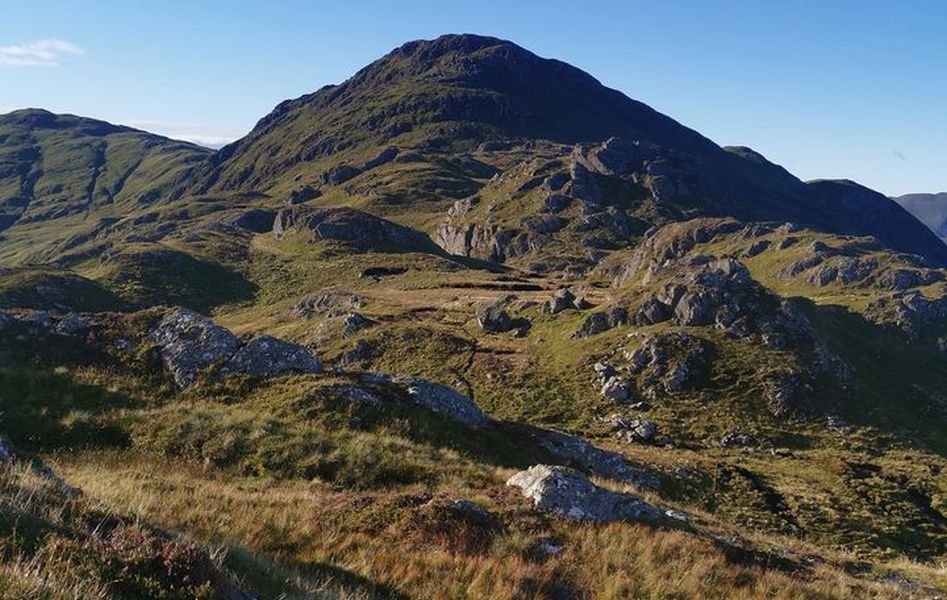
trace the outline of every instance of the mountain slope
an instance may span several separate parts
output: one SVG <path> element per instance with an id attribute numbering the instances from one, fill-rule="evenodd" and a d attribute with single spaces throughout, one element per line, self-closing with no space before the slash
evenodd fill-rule
<path id="1" fill-rule="evenodd" d="M 475 195 L 497 170 L 505 170 L 501 156 L 485 167 L 476 149 L 506 148 L 506 164 L 525 161 L 543 144 L 560 147 L 564 159 L 573 143 L 596 144 L 614 136 L 638 145 L 640 158 L 680 164 L 676 179 L 698 179 L 679 200 L 682 210 L 746 220 L 784 220 L 843 234 L 873 235 L 892 248 L 923 255 L 936 264 L 947 264 L 947 248 L 893 203 L 861 195 L 853 199 L 846 189 L 812 188 L 750 150 L 725 149 L 645 105 L 606 87 L 587 74 L 560 61 L 544 59 L 512 43 L 494 38 L 469 35 L 446 35 L 431 41 L 410 42 L 365 68 L 345 82 L 281 104 L 245 137 L 212 156 L 178 194 L 256 190 L 284 198 L 301 187 L 330 193 L 326 202 L 358 203 L 386 216 L 404 211 L 430 232 L 446 201 Z M 412 164 L 429 181 L 443 181 L 443 186 L 415 195 L 416 181 L 390 163 Z M 640 182 L 648 172 L 605 173 Z M 883 222 L 864 217 L 867 212 L 880 209 L 886 214 Z M 344 194 L 330 194 L 344 184 Z M 629 156 L 624 167 L 636 168 Z"/>
<path id="2" fill-rule="evenodd" d="M 926 194 L 922 193 L 905 195 L 894 198 L 895 201 L 927 226 L 943 239 L 947 240 L 947 192 L 932 194 Z"/>

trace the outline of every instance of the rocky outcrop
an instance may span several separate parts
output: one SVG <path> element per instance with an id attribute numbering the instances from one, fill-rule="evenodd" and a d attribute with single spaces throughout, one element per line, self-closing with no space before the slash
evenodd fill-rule
<path id="1" fill-rule="evenodd" d="M 647 232 L 641 244 L 621 271 L 615 282 L 619 286 L 631 281 L 636 280 L 646 284 L 651 282 L 664 269 L 676 263 L 688 254 L 699 244 L 705 244 L 717 238 L 740 231 L 743 225 L 736 221 L 728 219 L 694 219 L 690 221 L 669 224 L 664 227 Z"/>
<path id="2" fill-rule="evenodd" d="M 529 253 L 543 249 L 553 242 L 550 232 L 524 231 L 490 224 L 478 223 L 456 223 L 450 221 L 440 224 L 435 233 L 434 242 L 445 251 L 451 254 L 502 263 L 507 260 L 523 256 Z"/>
<path id="3" fill-rule="evenodd" d="M 626 353 L 628 364 L 628 372 L 639 380 L 638 387 L 648 396 L 675 395 L 692 387 L 704 377 L 709 367 L 711 348 L 707 342 L 684 332 L 675 332 L 648 336 L 637 349 Z"/>
<path id="4" fill-rule="evenodd" d="M 514 475 L 507 481 L 507 485 L 519 488 L 524 496 L 532 500 L 535 507 L 570 519 L 597 522 L 626 521 L 637 521 L 660 524 L 668 518 L 664 511 L 633 495 L 614 492 L 597 486 L 581 473 L 564 467 L 544 465 L 536 465 Z"/>
<path id="5" fill-rule="evenodd" d="M 548 431 L 539 436 L 538 442 L 540 446 L 552 456 L 571 466 L 592 474 L 624 482 L 642 489 L 660 489 L 660 484 L 656 476 L 648 470 L 634 466 L 621 454 L 604 450 L 596 447 L 583 438 L 558 431 Z"/>
<path id="6" fill-rule="evenodd" d="M 582 338 L 589 337 L 628 323 L 628 312 L 624 307 L 618 306 L 613 306 L 605 311 L 591 314 L 585 319 L 579 329 L 574 335 L 575 338 Z"/>
<path id="7" fill-rule="evenodd" d="M 561 289 L 556 291 L 552 298 L 549 301 L 547 305 L 547 312 L 550 314 L 556 314 L 565 310 L 577 308 L 576 303 L 577 299 L 574 293 L 569 289 Z"/>
<path id="8" fill-rule="evenodd" d="M 513 320 L 507 311 L 505 307 L 511 302 L 514 297 L 506 296 L 480 306 L 475 310 L 475 315 L 478 325 L 485 331 L 492 333 L 500 333 L 509 331 L 513 329 Z"/>
<path id="9" fill-rule="evenodd" d="M 633 443 L 658 446 L 668 446 L 671 442 L 669 437 L 660 433 L 658 425 L 653 421 L 639 417 L 628 418 L 618 415 L 614 415 L 608 419 L 615 433 L 615 438 L 624 443 Z"/>
<path id="10" fill-rule="evenodd" d="M 352 312 L 344 316 L 342 322 L 342 333 L 343 337 L 349 337 L 356 334 L 360 331 L 376 324 L 374 320 L 368 318 L 361 314 L 356 312 Z"/>
<path id="11" fill-rule="evenodd" d="M 731 431 L 721 438 L 717 444 L 718 446 L 726 448 L 753 448 L 758 445 L 758 441 L 756 437 L 750 434 L 740 431 Z"/>
<path id="12" fill-rule="evenodd" d="M 479 407 L 467 397 L 444 385 L 432 382 L 419 378 L 413 378 L 409 383 L 407 388 L 410 396 L 414 401 L 433 411 L 461 424 L 474 429 L 482 427 L 488 424 L 489 420 Z"/>
<path id="13" fill-rule="evenodd" d="M 185 308 L 179 308 L 168 312 L 151 332 L 151 339 L 158 344 L 163 362 L 179 387 L 186 387 L 194 383 L 200 374 L 211 367 L 223 364 L 233 356 L 242 345 L 241 341 L 228 330 L 214 323 L 211 319 Z"/>
<path id="14" fill-rule="evenodd" d="M 615 402 L 622 403 L 628 402 L 632 398 L 633 392 L 633 387 L 626 381 L 616 375 L 607 378 L 602 384 L 600 392 L 602 396 Z"/>
<path id="15" fill-rule="evenodd" d="M 771 242 L 768 240 L 759 240 L 751 245 L 743 252 L 742 257 L 747 258 L 751 258 L 763 253 L 771 246 Z"/>
<path id="16" fill-rule="evenodd" d="M 343 315 L 354 309 L 362 308 L 367 302 L 365 298 L 342 290 L 333 290 L 314 294 L 309 294 L 298 301 L 293 308 L 293 314 L 300 318 L 309 319 L 321 316 L 328 316 L 332 317 Z"/>
<path id="17" fill-rule="evenodd" d="M 274 376 L 292 373 L 321 373 L 321 366 L 317 358 L 307 348 L 268 336 L 260 337 L 245 344 L 228 330 L 207 317 L 185 308 L 177 308 L 166 313 L 150 333 L 150 337 L 158 346 L 163 363 L 179 387 L 191 386 L 203 373 L 219 368 L 220 375 L 240 373 L 255 376 Z"/>
<path id="18" fill-rule="evenodd" d="M 305 347 L 269 336 L 261 336 L 242 346 L 219 370 L 222 375 L 237 373 L 260 377 L 307 373 L 320 373 L 322 369 L 321 362 Z"/>
<path id="19" fill-rule="evenodd" d="M 428 237 L 424 234 L 367 213 L 349 208 L 318 208 L 307 206 L 296 206 L 278 211 L 273 227 L 273 234 L 280 238 L 290 231 L 307 233 L 311 241 L 334 240 L 346 243 L 361 251 L 372 249 L 428 252 L 432 250 L 433 245 Z"/>
<path id="20" fill-rule="evenodd" d="M 294 206 L 317 198 L 322 195 L 321 191 L 311 186 L 305 185 L 291 191 L 287 198 L 287 204 Z"/>

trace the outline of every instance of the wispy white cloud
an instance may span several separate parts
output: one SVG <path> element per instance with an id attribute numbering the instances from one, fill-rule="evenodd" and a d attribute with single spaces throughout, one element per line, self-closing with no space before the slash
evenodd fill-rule
<path id="1" fill-rule="evenodd" d="M 245 132 L 203 126 L 199 124 L 186 122 L 173 122 L 136 119 L 122 119 L 118 121 L 129 126 L 168 137 L 187 141 L 212 148 L 219 148 L 241 137 Z"/>
<path id="2" fill-rule="evenodd" d="M 83 49 L 76 45 L 60 39 L 43 39 L 26 43 L 6 46 L 0 46 L 0 67 L 55 67 L 59 65 L 60 57 L 68 55 L 80 55 L 85 53 Z"/>

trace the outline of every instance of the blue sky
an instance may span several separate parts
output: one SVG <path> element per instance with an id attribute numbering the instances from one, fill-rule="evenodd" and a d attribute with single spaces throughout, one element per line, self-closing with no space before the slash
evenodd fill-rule
<path id="1" fill-rule="evenodd" d="M 217 144 L 241 136 L 278 102 L 345 79 L 360 67 L 406 41 L 451 32 L 472 32 L 510 39 L 543 56 L 559 58 L 590 72 L 600 81 L 650 105 L 722 144 L 747 144 L 803 178 L 848 177 L 889 194 L 947 190 L 947 1 L 931 0 L 895 2 L 834 0 L 782 2 L 719 0 L 711 1 L 533 2 L 521 0 L 358 2 L 146 1 L 98 2 L 0 0 L 0 112 L 30 105 L 125 123 L 177 137 Z"/>

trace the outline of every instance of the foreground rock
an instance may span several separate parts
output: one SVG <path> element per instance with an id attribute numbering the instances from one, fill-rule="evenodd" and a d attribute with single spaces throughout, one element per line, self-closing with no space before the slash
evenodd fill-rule
<path id="1" fill-rule="evenodd" d="M 191 386 L 201 374 L 219 366 L 221 374 L 239 373 L 254 376 L 274 376 L 292 373 L 318 373 L 322 371 L 321 364 L 311 351 L 302 346 L 268 336 L 260 337 L 245 344 L 228 330 L 207 317 L 185 308 L 176 308 L 165 315 L 151 333 L 151 339 L 158 344 L 162 360 L 179 387 Z"/>
<path id="2" fill-rule="evenodd" d="M 525 497 L 532 499 L 536 508 L 572 519 L 597 522 L 632 521 L 659 523 L 669 519 L 664 511 L 633 495 L 614 492 L 594 485 L 585 475 L 566 467 L 545 465 L 536 465 L 511 477 L 505 484 L 519 488 Z"/>

